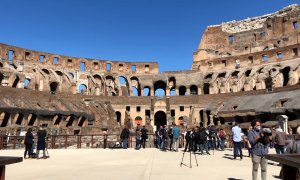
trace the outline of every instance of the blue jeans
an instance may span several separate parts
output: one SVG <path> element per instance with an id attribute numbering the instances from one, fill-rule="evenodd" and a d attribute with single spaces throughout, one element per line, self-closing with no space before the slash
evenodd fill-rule
<path id="1" fill-rule="evenodd" d="M 234 144 L 234 158 L 235 160 L 239 150 L 240 159 L 242 159 L 243 155 L 242 154 L 242 145 L 241 147 L 242 143 L 243 142 L 233 142 Z"/>
<path id="2" fill-rule="evenodd" d="M 283 145 L 279 145 L 275 144 L 275 146 L 274 146 L 277 154 L 284 154 L 285 146 Z"/>
<path id="3" fill-rule="evenodd" d="M 123 149 L 127 149 L 128 147 L 128 139 L 126 137 L 124 140 L 123 138 L 122 145 Z"/>
<path id="4" fill-rule="evenodd" d="M 220 138 L 220 149 L 223 150 L 224 150 L 225 138 Z"/>

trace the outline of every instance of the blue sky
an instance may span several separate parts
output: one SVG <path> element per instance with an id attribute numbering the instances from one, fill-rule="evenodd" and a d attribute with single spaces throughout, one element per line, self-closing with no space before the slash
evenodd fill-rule
<path id="1" fill-rule="evenodd" d="M 300 0 L 295 1 L 287 0 L 212 0 L 208 1 L 192 0 L 1 0 L 0 13 L 1 13 L 0 42 L 26 48 L 58 54 L 80 57 L 100 59 L 146 62 L 151 61 L 158 61 L 160 71 L 186 70 L 191 69 L 192 61 L 192 54 L 197 48 L 202 36 L 203 32 L 207 26 L 233 20 L 238 20 L 270 13 L 277 11 L 290 4 L 300 4 Z"/>

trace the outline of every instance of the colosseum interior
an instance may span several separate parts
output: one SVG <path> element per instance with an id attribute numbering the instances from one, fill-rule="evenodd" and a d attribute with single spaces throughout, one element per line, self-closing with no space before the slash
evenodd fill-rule
<path id="1" fill-rule="evenodd" d="M 123 125 L 133 128 L 138 124 L 146 125 L 151 129 L 159 125 L 169 125 L 174 122 L 183 126 L 206 126 L 210 125 L 229 126 L 237 122 L 246 125 L 254 118 L 259 118 L 266 124 L 276 121 L 285 114 L 288 118 L 289 124 L 292 128 L 300 125 L 300 61 L 299 57 L 300 21 L 300 5 L 291 5 L 279 11 L 274 13 L 238 21 L 233 21 L 207 27 L 197 49 L 193 54 L 193 63 L 191 70 L 159 72 L 158 62 L 124 62 L 109 60 L 81 58 L 36 51 L 5 44 L 0 44 L 0 102 L 0 121 L 2 134 L 17 133 L 17 129 L 43 125 L 62 134 L 95 134 L 107 130 L 111 132 L 119 132 Z M 163 91 L 164 96 L 158 96 L 158 91 Z"/>

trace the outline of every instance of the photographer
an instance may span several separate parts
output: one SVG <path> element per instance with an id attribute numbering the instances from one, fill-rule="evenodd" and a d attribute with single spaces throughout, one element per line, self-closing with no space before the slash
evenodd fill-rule
<path id="1" fill-rule="evenodd" d="M 252 179 L 255 180 L 257 179 L 257 173 L 259 165 L 261 166 L 261 178 L 262 180 L 266 180 L 267 172 L 267 160 L 265 157 L 266 154 L 268 154 L 268 150 L 270 139 L 272 132 L 270 128 L 261 128 L 261 124 L 260 120 L 256 119 L 251 122 L 251 126 L 254 128 L 248 133 L 248 138 L 251 145 L 253 154 L 252 159 L 252 166 L 253 164 L 252 171 Z"/>

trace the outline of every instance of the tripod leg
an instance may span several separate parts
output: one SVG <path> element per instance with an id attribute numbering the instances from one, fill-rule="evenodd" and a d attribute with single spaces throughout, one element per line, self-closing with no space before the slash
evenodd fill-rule
<path id="1" fill-rule="evenodd" d="M 194 151 L 194 155 L 197 166 L 198 166 L 197 158 L 195 153 Z"/>
<path id="2" fill-rule="evenodd" d="M 182 166 L 185 153 L 185 150 L 182 157 L 182 160 L 180 164 L 180 166 Z"/>
<path id="3" fill-rule="evenodd" d="M 191 149 L 190 152 L 190 168 L 192 168 L 191 161 Z"/>

